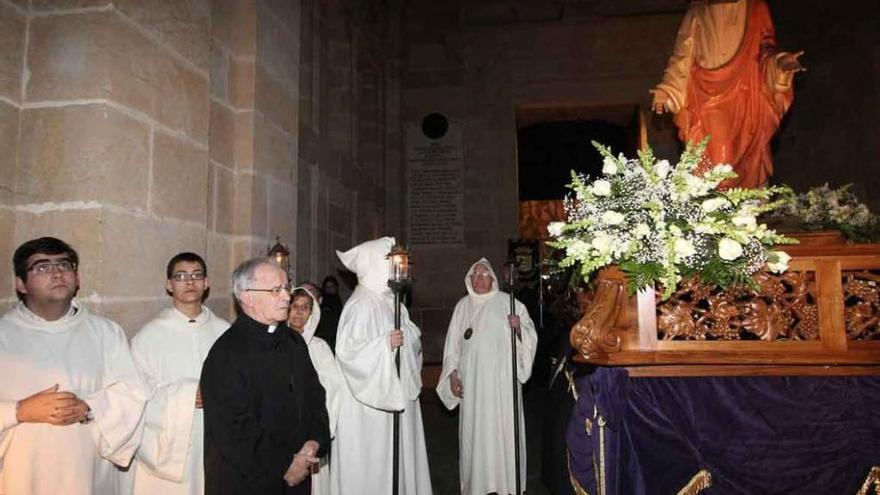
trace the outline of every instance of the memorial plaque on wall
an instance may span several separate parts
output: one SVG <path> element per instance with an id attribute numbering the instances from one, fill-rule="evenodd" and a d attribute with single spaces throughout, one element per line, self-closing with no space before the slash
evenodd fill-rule
<path id="1" fill-rule="evenodd" d="M 406 145 L 408 168 L 408 223 L 409 241 L 411 245 L 460 245 L 464 244 L 463 211 L 463 197 L 464 185 L 462 124 L 451 122 L 443 115 L 435 113 L 427 116 L 417 125 L 406 125 Z"/>

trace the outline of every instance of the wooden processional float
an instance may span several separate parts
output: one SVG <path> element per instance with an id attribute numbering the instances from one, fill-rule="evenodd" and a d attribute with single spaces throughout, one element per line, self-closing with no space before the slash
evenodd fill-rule
<path id="1" fill-rule="evenodd" d="M 781 274 L 761 272 L 755 275 L 755 288 L 727 291 L 684 280 L 668 300 L 661 300 L 653 290 L 644 290 L 633 296 L 627 295 L 625 274 L 613 267 L 605 268 L 597 275 L 594 288 L 578 295 L 583 317 L 573 327 L 570 337 L 577 361 L 603 366 L 625 366 L 631 376 L 808 375 L 855 375 L 880 374 L 880 244 L 847 244 L 841 235 L 834 233 L 790 234 L 802 243 L 782 248 L 792 257 L 787 271 Z"/>

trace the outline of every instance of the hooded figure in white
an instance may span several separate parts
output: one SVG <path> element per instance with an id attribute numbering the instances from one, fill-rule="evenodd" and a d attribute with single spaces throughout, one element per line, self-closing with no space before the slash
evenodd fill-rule
<path id="1" fill-rule="evenodd" d="M 535 327 L 524 305 L 515 301 L 515 316 L 510 316 L 509 294 L 498 290 L 498 280 L 488 261 L 483 257 L 471 266 L 465 278 L 468 295 L 462 298 L 455 307 L 445 340 L 443 366 L 436 391 L 443 402 L 450 411 L 460 404 L 459 424 L 460 464 L 460 492 L 464 495 L 482 495 L 493 492 L 504 494 L 516 492 L 511 351 L 511 327 L 520 326 L 516 350 L 517 385 L 520 389 L 517 423 L 520 431 L 520 462 L 521 488 L 526 487 L 526 445 L 521 386 L 530 377 L 537 344 Z"/>
<path id="2" fill-rule="evenodd" d="M 304 287 L 298 287 L 292 292 L 291 307 L 291 313 L 288 319 L 288 326 L 295 331 L 300 331 L 294 314 L 296 310 L 294 306 L 304 293 L 311 299 L 311 311 L 301 330 L 301 334 L 307 345 L 310 357 L 321 384 L 325 391 L 325 401 L 329 419 L 329 427 L 331 438 L 335 437 L 339 407 L 340 391 L 344 386 L 343 379 L 331 349 L 325 341 L 315 335 L 321 316 L 320 306 L 314 295 Z M 330 463 L 329 456 L 324 456 L 320 461 L 317 472 L 313 472 L 311 479 L 311 494 L 316 495 L 330 495 L 331 491 Z M 331 448 L 330 455 L 335 455 L 335 446 Z"/>
<path id="3" fill-rule="evenodd" d="M 399 486 L 401 495 L 431 495 L 431 488 L 419 399 L 422 362 L 420 330 L 410 319 L 406 308 L 401 308 L 402 346 L 393 350 L 391 345 L 394 326 L 393 294 L 387 285 L 390 261 L 386 257 L 395 241 L 389 236 L 364 243 L 338 255 L 343 264 L 358 276 L 358 285 L 342 310 L 337 335 L 336 356 L 346 384 L 341 393 L 336 437 L 331 458 L 331 473 L 334 495 L 352 495 L 392 493 L 393 411 L 400 411 L 400 453 Z M 400 375 L 398 379 L 394 357 L 400 352 Z"/>

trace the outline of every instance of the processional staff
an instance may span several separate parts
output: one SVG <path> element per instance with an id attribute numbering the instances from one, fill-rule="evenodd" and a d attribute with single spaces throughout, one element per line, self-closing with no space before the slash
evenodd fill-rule
<path id="1" fill-rule="evenodd" d="M 513 408 L 514 442 L 516 489 L 516 495 L 522 495 L 521 484 L 520 443 L 519 406 L 519 390 L 517 374 L 517 339 L 516 330 L 511 324 L 511 352 L 512 374 Z M 515 259 L 511 258 L 505 263 L 506 271 L 506 289 L 509 293 L 510 305 L 510 316 L 516 316 L 514 291 L 515 291 L 517 264 Z"/>
<path id="2" fill-rule="evenodd" d="M 387 256 L 390 261 L 388 286 L 392 289 L 394 296 L 394 326 L 395 330 L 401 329 L 401 311 L 402 295 L 413 284 L 409 276 L 409 256 L 407 250 L 401 245 L 395 244 Z M 392 458 L 393 466 L 392 472 L 393 478 L 392 495 L 399 495 L 400 438 L 400 410 L 393 413 L 393 454 Z M 398 379 L 400 379 L 400 348 L 397 348 L 395 356 L 395 363 Z"/>

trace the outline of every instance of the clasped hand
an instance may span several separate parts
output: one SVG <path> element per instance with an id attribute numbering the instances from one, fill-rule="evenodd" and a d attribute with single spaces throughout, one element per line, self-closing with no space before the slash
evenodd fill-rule
<path id="1" fill-rule="evenodd" d="M 295 486 L 302 482 L 310 474 L 312 466 L 316 466 L 320 460 L 316 455 L 319 449 L 319 444 L 313 440 L 308 440 L 303 446 L 300 451 L 295 454 L 292 462 L 284 476 L 284 481 L 290 486 Z"/>
<path id="2" fill-rule="evenodd" d="M 56 384 L 51 387 L 31 395 L 19 401 L 16 413 L 16 419 L 22 423 L 46 423 L 61 426 L 68 425 L 84 421 L 90 409 L 86 403 L 71 392 L 65 391 L 58 391 L 60 385 Z"/>

